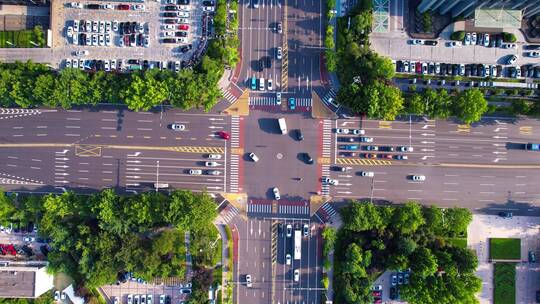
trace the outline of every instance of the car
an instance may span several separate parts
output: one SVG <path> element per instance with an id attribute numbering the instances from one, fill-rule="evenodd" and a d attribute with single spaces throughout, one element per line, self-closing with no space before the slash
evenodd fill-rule
<path id="1" fill-rule="evenodd" d="M 110 46 L 112 44 L 111 42 L 111 38 L 110 34 L 105 34 L 105 44 L 106 46 Z"/>
<path id="2" fill-rule="evenodd" d="M 163 15 L 163 17 L 169 18 L 180 17 L 179 12 L 164 12 Z"/>
<path id="3" fill-rule="evenodd" d="M 180 24 L 178 27 L 179 31 L 180 30 L 186 31 L 189 30 L 189 25 L 187 24 Z"/>
<path id="4" fill-rule="evenodd" d="M 299 281 L 300 273 L 298 269 L 295 269 L 294 272 L 294 282 L 298 282 Z"/>
<path id="5" fill-rule="evenodd" d="M 540 56 L 540 52 L 538 51 L 532 51 L 525 54 L 529 57 L 535 58 L 539 58 Z"/>
<path id="6" fill-rule="evenodd" d="M 296 138 L 299 142 L 300 141 L 304 140 L 304 137 L 300 129 L 296 129 L 294 132 L 296 136 Z"/>
<path id="7" fill-rule="evenodd" d="M 425 40 L 424 43 L 424 45 L 435 46 L 439 45 L 438 44 L 438 41 L 434 40 Z"/>
<path id="8" fill-rule="evenodd" d="M 189 172 L 190 175 L 202 175 L 202 170 L 198 169 L 190 169 Z"/>
<path id="9" fill-rule="evenodd" d="M 109 70 L 110 72 L 110 62 L 109 60 L 105 60 L 104 63 L 104 70 L 108 72 Z"/>
<path id="10" fill-rule="evenodd" d="M 460 76 L 464 76 L 465 74 L 465 68 L 464 64 L 460 64 L 459 66 L 459 70 L 458 68 Z"/>
<path id="11" fill-rule="evenodd" d="M 145 9 L 145 5 L 143 4 L 136 4 L 132 6 L 132 9 L 135 10 L 143 10 Z"/>
<path id="12" fill-rule="evenodd" d="M 412 180 L 415 181 L 424 181 L 426 180 L 426 176 L 422 175 L 412 175 Z"/>
<path id="13" fill-rule="evenodd" d="M 254 162 L 258 162 L 259 158 L 258 157 L 255 153 L 252 152 L 250 153 L 249 154 L 250 159 Z"/>
<path id="14" fill-rule="evenodd" d="M 272 190 L 272 191 L 274 195 L 275 200 L 280 200 L 280 193 L 278 188 L 276 187 L 275 186 Z"/>
<path id="15" fill-rule="evenodd" d="M 283 29 L 282 27 L 282 23 L 280 22 L 278 22 L 276 28 L 277 32 L 280 34 L 282 34 Z"/>
<path id="16" fill-rule="evenodd" d="M 278 60 L 281 60 L 282 58 L 282 48 L 280 47 L 278 47 L 276 52 L 276 56 Z"/>
<path id="17" fill-rule="evenodd" d="M 477 43 L 477 35 L 474 31 L 471 35 L 471 45 L 476 45 Z"/>
<path id="18" fill-rule="evenodd" d="M 507 59 L 506 63 L 510 65 L 515 63 L 518 57 L 516 56 L 518 55 L 512 55 Z"/>
<path id="19" fill-rule="evenodd" d="M 413 39 L 410 41 L 412 45 L 422 45 L 424 44 L 424 40 L 420 39 Z"/>
<path id="20" fill-rule="evenodd" d="M 147 47 L 145 48 L 149 47 L 150 41 L 149 42 L 149 37 L 147 36 L 145 36 L 143 40 L 143 43 L 144 47 Z"/>
<path id="21" fill-rule="evenodd" d="M 485 47 L 489 47 L 490 39 L 490 35 L 487 33 L 484 34 L 483 44 Z"/>
<path id="22" fill-rule="evenodd" d="M 403 152 L 413 152 L 414 150 L 414 148 L 409 146 L 399 146 L 397 149 L 398 151 Z"/>
<path id="23" fill-rule="evenodd" d="M 188 42 L 187 38 L 183 37 L 179 37 L 181 38 L 177 38 L 177 43 L 180 43 L 187 44 Z"/>
<path id="24" fill-rule="evenodd" d="M 217 134 L 220 138 L 227 140 L 230 139 L 230 136 L 227 132 L 223 131 L 218 131 Z"/>
<path id="25" fill-rule="evenodd" d="M 416 69 L 415 69 L 418 74 L 422 73 L 422 63 L 420 62 L 416 62 Z"/>
<path id="26" fill-rule="evenodd" d="M 289 107 L 290 110 L 295 110 L 296 108 L 296 99 L 292 97 L 288 99 Z"/>
<path id="27" fill-rule="evenodd" d="M 394 157 L 398 160 L 407 160 L 408 158 L 408 156 L 404 155 L 397 155 Z"/>
<path id="28" fill-rule="evenodd" d="M 408 272 L 405 272 L 403 278 L 403 284 L 409 284 L 409 280 L 410 276 Z"/>
<path id="29" fill-rule="evenodd" d="M 466 33 L 464 40 L 464 45 L 470 45 L 471 41 L 471 33 Z"/>
<path id="30" fill-rule="evenodd" d="M 60 299 L 60 290 L 59 292 L 58 290 L 54 292 L 54 301 L 59 301 Z"/>
<path id="31" fill-rule="evenodd" d="M 86 56 L 90 53 L 86 50 L 78 50 L 74 52 L 74 55 L 77 56 Z"/>
<path id="32" fill-rule="evenodd" d="M 292 235 L 292 226 L 291 224 L 287 224 L 286 227 L 286 237 L 290 238 Z"/>
<path id="33" fill-rule="evenodd" d="M 159 304 L 165 304 L 165 295 L 160 295 L 159 302 Z"/>
<path id="34" fill-rule="evenodd" d="M 189 20 L 186 18 L 180 18 L 176 20 L 178 24 L 189 24 Z"/>
<path id="35" fill-rule="evenodd" d="M 179 61 L 175 61 L 174 64 L 174 68 L 175 72 L 179 72 L 180 70 L 181 65 Z"/>
<path id="36" fill-rule="evenodd" d="M 350 132 L 350 130 L 346 128 L 337 128 L 336 131 L 337 134 L 349 134 Z"/>
<path id="37" fill-rule="evenodd" d="M 211 6 L 203 6 L 203 12 L 214 12 L 215 10 L 215 8 Z"/>
<path id="38" fill-rule="evenodd" d="M 259 1 L 257 0 L 252 0 L 253 9 L 254 8 L 258 8 L 259 6 Z"/>
<path id="39" fill-rule="evenodd" d="M 100 46 L 104 46 L 105 44 L 105 36 L 103 34 L 99 34 L 98 36 L 99 40 L 99 44 Z"/>
<path id="40" fill-rule="evenodd" d="M 522 77 L 522 72 L 520 67 L 518 66 L 514 69 L 516 69 L 516 76 L 517 78 Z"/>
<path id="41" fill-rule="evenodd" d="M 175 35 L 176 34 L 172 31 L 164 31 L 163 34 L 164 37 L 174 37 Z"/>
<path id="42" fill-rule="evenodd" d="M 214 167 L 219 166 L 219 163 L 215 162 L 211 162 L 207 161 L 206 163 L 205 161 L 205 166 L 208 167 Z"/>
<path id="43" fill-rule="evenodd" d="M 352 134 L 357 135 L 363 135 L 365 134 L 365 130 L 361 129 L 353 129 L 352 132 Z"/>
<path id="44" fill-rule="evenodd" d="M 205 156 L 209 159 L 218 160 L 222 158 L 222 155 L 220 154 L 209 154 Z"/>
<path id="45" fill-rule="evenodd" d="M 252 287 L 252 279 L 251 275 L 247 274 L 249 275 L 246 275 L 245 280 L 246 278 L 246 286 L 248 287 Z"/>
<path id="46" fill-rule="evenodd" d="M 303 235 L 304 237 L 308 237 L 309 235 L 309 226 L 306 222 L 303 226 Z"/>
<path id="47" fill-rule="evenodd" d="M 352 137 L 339 137 L 336 139 L 340 142 L 353 142 L 356 140 Z"/>
<path id="48" fill-rule="evenodd" d="M 391 277 L 391 284 L 392 286 L 396 286 L 398 282 L 397 276 L 396 274 L 392 274 Z"/>
<path id="49" fill-rule="evenodd" d="M 448 47 L 460 47 L 462 46 L 462 42 L 460 41 L 452 41 L 448 43 Z"/>
<path id="50" fill-rule="evenodd" d="M 511 212 L 502 211 L 498 213 L 499 216 L 503 218 L 509 218 L 509 219 L 513 217 L 513 213 Z"/>
<path id="51" fill-rule="evenodd" d="M 265 56 L 264 58 L 263 56 L 264 62 L 265 63 L 267 68 L 271 68 L 272 67 L 271 60 L 272 58 L 269 56 Z"/>
<path id="52" fill-rule="evenodd" d="M 517 49 L 517 45 L 513 43 L 504 43 L 506 44 L 502 44 L 501 47 L 501 48 L 506 49 Z"/>
<path id="53" fill-rule="evenodd" d="M 404 72 L 408 73 L 409 71 L 409 62 L 407 61 L 405 61 L 403 65 L 404 65 Z"/>
<path id="54" fill-rule="evenodd" d="M 181 12 L 177 12 L 178 17 L 189 18 L 190 16 L 189 12 L 179 11 Z"/>
<path id="55" fill-rule="evenodd" d="M 175 131 L 184 131 L 185 129 L 185 125 L 181 124 L 179 124 L 173 123 L 175 124 L 171 124 L 171 129 Z"/>
<path id="56" fill-rule="evenodd" d="M 338 148 L 342 150 L 358 150 L 359 148 L 359 146 L 357 145 L 339 145 Z"/>
<path id="57" fill-rule="evenodd" d="M 268 91 L 272 91 L 273 89 L 272 79 L 270 77 L 267 82 L 268 90 Z"/>
<path id="58" fill-rule="evenodd" d="M 67 297 L 66 293 L 62 291 L 60 295 L 60 299 L 62 300 L 66 300 L 67 298 Z"/>
<path id="59" fill-rule="evenodd" d="M 377 146 L 367 145 L 369 146 L 365 146 L 365 150 L 370 151 L 378 151 L 379 149 L 379 147 Z"/>
<path id="60" fill-rule="evenodd" d="M 287 265 L 291 265 L 292 261 L 291 254 L 286 254 L 285 259 L 285 264 Z"/>
<path id="61" fill-rule="evenodd" d="M 323 183 L 331 185 L 338 185 L 339 183 L 339 181 L 334 179 L 332 179 L 328 177 L 322 179 Z"/>
<path id="62" fill-rule="evenodd" d="M 382 295 L 382 291 L 372 291 L 371 295 L 374 297 L 381 297 Z"/>
<path id="63" fill-rule="evenodd" d="M 360 176 L 365 177 L 374 177 L 374 172 L 370 171 L 360 171 L 359 174 Z"/>
<path id="64" fill-rule="evenodd" d="M 187 37 L 188 35 L 188 33 L 184 31 L 177 31 L 176 33 L 175 31 L 175 36 L 178 37 Z"/>
<path id="65" fill-rule="evenodd" d="M 528 253 L 528 262 L 531 263 L 536 263 L 536 256 L 534 252 L 534 251 L 529 250 Z"/>
<path id="66" fill-rule="evenodd" d="M 179 10 L 177 6 L 175 5 L 166 5 L 168 6 L 164 6 L 163 9 L 166 11 L 177 11 Z"/>
<path id="67" fill-rule="evenodd" d="M 305 162 L 305 163 L 309 164 L 313 164 L 314 162 L 313 158 L 307 153 L 302 153 L 302 156 Z"/>
<path id="68" fill-rule="evenodd" d="M 485 65 L 484 68 L 485 71 L 484 71 L 483 75 L 485 75 L 485 77 L 489 77 L 490 75 L 490 67 L 489 65 Z"/>
<path id="69" fill-rule="evenodd" d="M 390 294 L 389 296 L 391 300 L 396 300 L 397 298 L 397 288 L 393 286 L 390 289 Z"/>
<path id="70" fill-rule="evenodd" d="M 74 31 L 72 26 L 68 26 L 66 32 L 67 37 L 71 37 L 69 38 L 73 37 Z"/>
<path id="71" fill-rule="evenodd" d="M 188 288 L 182 288 L 181 290 L 180 288 L 180 293 L 183 294 L 191 294 L 192 292 L 192 290 Z"/>
<path id="72" fill-rule="evenodd" d="M 212 0 L 205 0 L 202 2 L 203 6 L 215 6 L 215 2 Z"/>
<path id="73" fill-rule="evenodd" d="M 78 61 L 79 60 L 75 59 L 73 60 L 72 61 L 72 67 L 74 68 L 78 68 Z"/>

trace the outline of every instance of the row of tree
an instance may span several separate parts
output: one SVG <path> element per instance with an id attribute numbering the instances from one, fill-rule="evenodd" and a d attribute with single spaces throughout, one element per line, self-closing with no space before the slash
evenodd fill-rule
<path id="1" fill-rule="evenodd" d="M 472 216 L 469 210 L 461 208 L 440 209 L 434 206 L 424 207 L 412 201 L 398 207 L 376 206 L 370 203 L 354 202 L 342 210 L 343 226 L 338 232 L 335 248 L 335 279 L 336 303 L 372 303 L 371 287 L 374 279 L 387 270 L 410 270 L 410 283 L 399 287 L 400 298 L 410 303 L 477 303 L 475 293 L 479 291 L 481 282 L 474 274 L 478 263 L 476 256 L 471 250 L 453 245 L 448 239 L 452 237 L 464 237 Z"/>
<path id="2" fill-rule="evenodd" d="M 169 195 L 153 192 L 132 196 L 121 196 L 109 189 L 93 195 L 79 195 L 69 192 L 59 195 L 36 196 L 36 195 L 13 197 L 0 192 L 0 216 L 3 223 L 28 221 L 37 223 L 40 237 L 51 239 L 51 250 L 48 255 L 49 267 L 53 272 L 64 271 L 84 286 L 92 288 L 115 282 L 119 272 L 128 271 L 145 280 L 150 280 L 155 277 L 183 277 L 185 270 L 185 232 L 190 232 L 192 236 L 190 251 L 195 261 L 203 267 L 214 265 L 216 261 L 215 250 L 211 250 L 209 239 L 215 240 L 217 234 L 212 222 L 217 214 L 214 201 L 207 194 L 198 194 L 185 190 L 174 191 Z"/>
<path id="3" fill-rule="evenodd" d="M 455 116 L 462 120 L 464 123 L 469 124 L 480 120 L 482 115 L 488 110 L 488 103 L 480 89 L 474 88 L 461 91 L 456 94 L 449 94 L 447 90 L 443 89 L 435 90 L 428 88 L 421 93 L 415 93 L 406 100 L 408 113 L 417 114 L 426 114 L 433 118 L 438 118 L 445 119 L 451 116 Z"/>

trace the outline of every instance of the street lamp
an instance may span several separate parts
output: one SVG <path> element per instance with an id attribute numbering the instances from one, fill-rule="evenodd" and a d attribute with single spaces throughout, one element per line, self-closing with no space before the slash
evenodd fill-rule
<path id="1" fill-rule="evenodd" d="M 156 177 L 156 181 L 155 188 L 156 192 L 158 192 L 159 186 L 159 160 L 156 161 L 157 165 Z"/>

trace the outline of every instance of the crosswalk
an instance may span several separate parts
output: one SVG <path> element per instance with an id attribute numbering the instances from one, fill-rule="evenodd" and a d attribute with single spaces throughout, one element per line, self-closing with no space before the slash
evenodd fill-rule
<path id="1" fill-rule="evenodd" d="M 351 165 L 391 165 L 392 163 L 391 161 L 385 160 L 371 159 L 351 158 L 344 158 L 340 157 L 336 159 L 336 164 Z"/>
<path id="2" fill-rule="evenodd" d="M 230 104 L 234 103 L 237 99 L 228 89 L 224 89 L 220 87 L 220 90 L 223 96 L 223 98 L 227 100 Z"/>
<path id="3" fill-rule="evenodd" d="M 230 161 L 230 165 L 229 192 L 232 193 L 239 193 L 239 187 L 240 155 L 236 153 L 230 153 L 231 157 Z M 238 149 L 240 146 L 240 116 L 231 116 L 231 149 Z"/>
<path id="4" fill-rule="evenodd" d="M 329 101 L 330 101 L 330 98 L 333 98 L 335 100 L 337 96 L 337 92 L 333 89 L 335 88 L 331 88 L 325 95 L 323 98 L 324 103 L 330 106 L 332 106 Z"/>
<path id="5" fill-rule="evenodd" d="M 278 105 L 276 97 L 250 97 L 249 100 L 249 105 L 252 106 L 276 106 Z M 295 98 L 297 107 L 311 107 L 312 105 L 312 99 L 310 98 Z"/>
<path id="6" fill-rule="evenodd" d="M 302 217 L 309 216 L 310 212 L 310 206 L 308 201 L 275 201 L 264 199 L 262 200 L 251 200 L 248 202 L 247 211 L 248 215 L 260 214 L 264 214 L 266 216 L 275 216 L 282 217 L 287 215 L 292 216 L 300 216 Z"/>
<path id="7" fill-rule="evenodd" d="M 263 213 L 268 214 L 272 213 L 272 206 L 271 202 L 270 204 L 249 203 L 248 206 L 248 214 L 251 213 Z"/>
<path id="8" fill-rule="evenodd" d="M 309 208 L 309 206 L 288 205 L 279 205 L 278 208 L 278 213 L 283 214 L 290 214 L 307 215 L 310 213 Z"/>
<path id="9" fill-rule="evenodd" d="M 321 206 L 321 207 L 317 212 L 318 217 L 325 222 L 333 221 L 332 220 L 332 218 L 337 214 L 337 210 L 328 203 L 326 203 Z"/>
<path id="10" fill-rule="evenodd" d="M 330 188 L 329 184 L 327 183 L 322 183 L 321 194 L 323 196 L 329 196 Z M 322 165 L 322 175 L 323 177 L 328 176 L 330 176 L 330 166 L 325 164 L 326 165 Z"/>
<path id="11" fill-rule="evenodd" d="M 332 121 L 328 119 L 324 119 L 326 120 L 323 120 L 323 135 L 322 139 L 323 143 L 322 148 L 322 156 L 325 157 L 331 157 L 332 141 Z"/>
<path id="12" fill-rule="evenodd" d="M 224 210 L 222 210 L 217 219 L 218 223 L 225 224 L 227 224 L 233 220 L 235 216 L 239 214 L 239 210 L 235 207 L 233 205 L 229 204 Z"/>

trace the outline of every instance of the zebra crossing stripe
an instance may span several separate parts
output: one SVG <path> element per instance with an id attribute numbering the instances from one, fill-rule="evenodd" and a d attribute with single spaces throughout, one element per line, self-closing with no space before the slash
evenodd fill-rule
<path id="1" fill-rule="evenodd" d="M 337 158 L 336 160 L 336 164 L 358 165 L 391 165 L 392 163 L 391 161 L 383 160 L 362 159 L 350 158 Z"/>
<path id="2" fill-rule="evenodd" d="M 220 88 L 221 93 L 222 93 L 224 98 L 230 103 L 234 103 L 237 99 L 229 90 L 225 90 L 222 88 Z"/>

